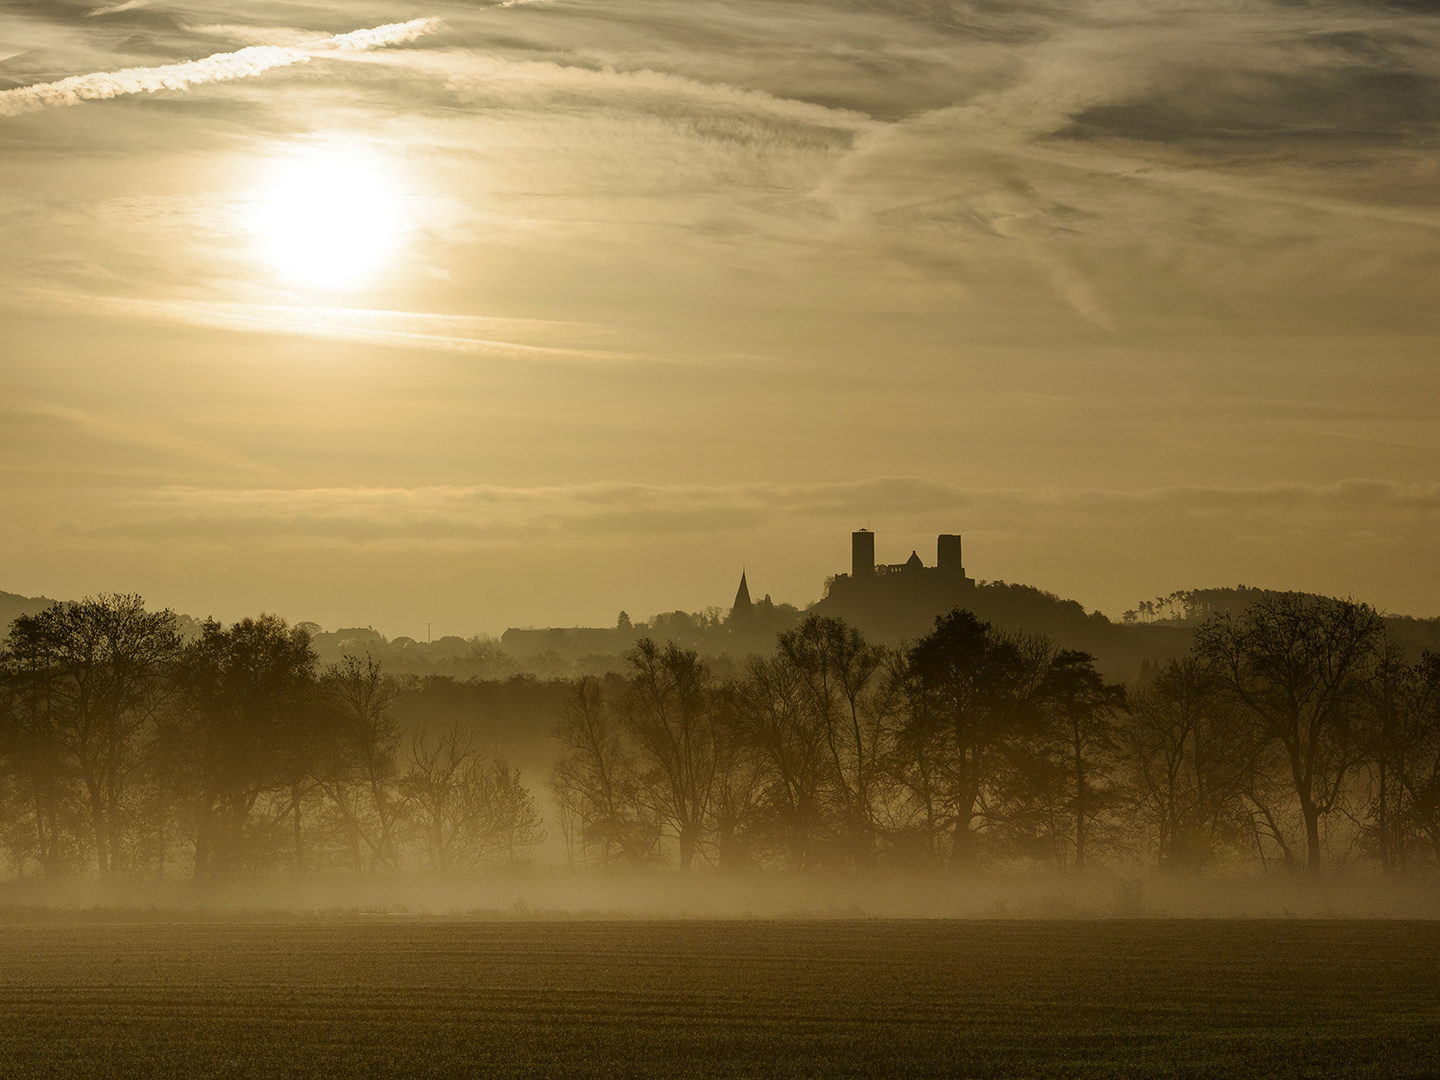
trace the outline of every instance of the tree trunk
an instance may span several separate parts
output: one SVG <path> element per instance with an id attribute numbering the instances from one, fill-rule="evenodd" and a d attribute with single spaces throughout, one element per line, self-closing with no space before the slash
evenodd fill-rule
<path id="1" fill-rule="evenodd" d="M 111 869 L 108 853 L 108 830 L 105 816 L 103 796 L 98 785 L 87 773 L 85 780 L 90 808 L 92 832 L 95 840 L 97 866 L 102 877 L 108 877 Z"/>
<path id="2" fill-rule="evenodd" d="M 1306 872 L 1311 875 L 1319 875 L 1321 868 L 1321 856 L 1320 839 L 1318 826 L 1320 817 L 1319 810 L 1311 800 L 1307 799 L 1302 802 L 1302 810 L 1305 821 L 1307 841 L 1307 853 Z"/>
<path id="3" fill-rule="evenodd" d="M 292 784 L 293 821 L 294 859 L 295 872 L 297 876 L 303 876 L 305 870 L 301 808 L 301 783 L 297 781 Z"/>
<path id="4" fill-rule="evenodd" d="M 1086 782 L 1080 734 L 1077 723 L 1074 727 L 1073 745 L 1074 749 L 1075 815 L 1075 857 L 1074 870 L 1077 875 L 1083 873 L 1085 868 L 1086 826 Z"/>
<path id="5" fill-rule="evenodd" d="M 955 872 L 968 873 L 974 870 L 978 861 L 978 848 L 977 837 L 971 825 L 975 817 L 973 807 L 962 812 L 957 817 L 954 829 L 951 857 L 951 867 Z"/>

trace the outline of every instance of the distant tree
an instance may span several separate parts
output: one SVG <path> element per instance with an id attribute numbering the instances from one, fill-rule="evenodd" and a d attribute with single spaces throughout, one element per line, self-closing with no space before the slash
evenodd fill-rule
<path id="1" fill-rule="evenodd" d="M 1214 861 L 1222 850 L 1238 843 L 1248 832 L 1251 821 L 1245 801 L 1252 756 L 1249 733 L 1234 704 L 1210 671 L 1192 656 L 1171 661 L 1160 669 L 1148 686 L 1131 695 L 1123 719 L 1120 739 L 1125 749 L 1132 805 L 1138 821 L 1152 839 L 1158 866 L 1198 870 Z"/>
<path id="2" fill-rule="evenodd" d="M 970 870 L 979 865 L 979 830 L 995 826 L 996 783 L 1023 742 L 1037 736 L 1044 724 L 1042 690 L 1052 648 L 1045 640 L 1004 634 L 967 611 L 956 610 L 936 620 L 935 630 L 908 649 L 905 666 L 907 714 L 899 739 L 908 759 L 904 768 L 911 791 L 926 798 L 925 815 L 935 829 L 947 829 L 950 835 L 950 863 L 955 869 Z"/>
<path id="3" fill-rule="evenodd" d="M 1293 593 L 1263 595 L 1237 616 L 1227 612 L 1214 616 L 1197 631 L 1195 653 L 1209 665 L 1256 726 L 1263 740 L 1275 743 L 1283 752 L 1306 836 L 1306 867 L 1314 873 L 1321 867 L 1320 820 L 1339 806 L 1345 778 L 1364 756 L 1360 730 L 1370 680 L 1383 638 L 1383 621 L 1369 606 Z"/>
<path id="4" fill-rule="evenodd" d="M 661 647 L 649 638 L 641 638 L 629 655 L 630 672 L 627 689 L 619 703 L 620 720 L 640 753 L 640 797 L 654 816 L 677 841 L 681 869 L 690 869 L 710 826 L 717 763 L 716 688 L 707 666 L 693 650 L 682 649 L 673 642 Z"/>
<path id="5" fill-rule="evenodd" d="M 717 761 L 712 809 L 717 866 L 723 869 L 751 868 L 760 864 L 772 847 L 773 835 L 764 801 L 767 778 L 764 763 L 734 721 L 734 680 L 730 680 L 722 692 L 723 705 L 718 711 L 716 726 L 716 751 Z"/>
<path id="6" fill-rule="evenodd" d="M 1433 863 L 1440 866 L 1440 655 L 1427 651 L 1416 668 L 1414 695 L 1407 715 L 1406 752 L 1399 777 L 1411 801 L 1407 813 L 1420 835 L 1429 840 Z"/>
<path id="7" fill-rule="evenodd" d="M 1371 711 L 1366 729 L 1366 746 L 1369 753 L 1370 779 L 1369 802 L 1364 838 L 1387 872 L 1405 870 L 1416 857 L 1440 866 L 1440 656 L 1427 651 L 1418 664 L 1408 665 L 1393 645 L 1384 651 L 1371 684 Z"/>
<path id="8" fill-rule="evenodd" d="M 288 808 L 298 844 L 302 843 L 301 801 L 292 794 L 300 763 L 286 758 L 311 741 L 306 731 L 321 719 L 317 691 L 316 658 L 306 633 L 274 615 L 263 615 L 256 619 L 246 618 L 227 628 L 210 619 L 203 625 L 200 638 L 186 648 L 177 675 L 187 700 L 187 752 L 191 770 L 196 821 L 195 873 L 200 877 L 224 877 L 241 871 L 255 850 L 249 844 L 253 813 L 263 794 L 288 791 L 293 796 Z"/>
<path id="9" fill-rule="evenodd" d="M 336 726 L 322 771 L 322 785 L 339 814 L 354 869 L 398 871 L 400 863 L 397 834 L 403 799 L 399 788 L 397 758 L 402 737 L 391 707 L 401 691 L 397 682 L 382 672 L 381 664 L 368 655 L 363 659 L 348 655 L 326 670 L 321 683 L 333 706 Z"/>
<path id="10" fill-rule="evenodd" d="M 1388 642 L 1378 656 L 1374 676 L 1370 682 L 1369 707 L 1361 735 L 1365 748 L 1369 787 L 1362 842 L 1380 861 L 1383 873 L 1394 873 L 1405 867 L 1411 838 L 1407 811 L 1411 801 L 1403 780 L 1410 762 L 1412 722 L 1421 685 L 1415 668 L 1408 664 L 1397 647 Z"/>
<path id="11" fill-rule="evenodd" d="M 470 740 L 448 725 L 433 740 L 420 732 L 411 738 L 408 770 L 402 782 L 429 866 L 436 871 L 464 870 L 491 863 L 516 862 L 543 840 L 537 804 L 521 783 L 518 770 L 512 770 L 502 761 L 485 759 Z"/>
<path id="12" fill-rule="evenodd" d="M 1050 660 L 1040 691 L 1049 731 L 1041 740 L 1043 750 L 1037 761 L 1050 784 L 1040 784 L 1047 810 L 1047 832 L 1058 863 L 1082 874 L 1093 851 L 1102 820 L 1118 806 L 1120 798 L 1114 779 L 1120 754 L 1115 717 L 1124 704 L 1124 687 L 1104 683 L 1092 655 L 1074 650 L 1061 650 Z"/>
<path id="13" fill-rule="evenodd" d="M 882 773 L 881 765 L 887 723 L 895 704 L 884 678 L 887 650 L 867 643 L 861 632 L 838 619 L 811 615 L 798 628 L 779 635 L 775 661 L 788 667 L 799 692 L 799 705 L 808 714 L 804 723 L 821 736 L 827 767 L 817 795 L 830 798 L 847 860 L 866 865 L 875 857 L 877 830 L 875 798 Z"/>
<path id="14" fill-rule="evenodd" d="M 626 743 L 624 729 L 608 704 L 605 684 L 596 677 L 576 679 L 571 696 L 565 701 L 554 734 L 563 749 L 552 773 L 551 785 L 566 828 L 574 828 L 573 842 L 585 853 L 592 853 L 602 865 L 619 862 L 639 867 L 653 858 L 660 831 L 659 823 L 641 801 L 637 754 Z"/>
<path id="15" fill-rule="evenodd" d="M 122 870 L 135 840 L 130 786 L 140 760 L 143 742 L 168 685 L 163 676 L 178 654 L 180 644 L 173 612 L 147 612 L 140 596 L 105 595 L 68 605 L 57 604 L 33 616 L 20 616 L 12 625 L 9 668 L 36 696 L 21 708 L 29 740 L 34 762 L 53 777 L 59 759 L 68 763 L 83 786 L 90 827 L 89 846 L 102 877 Z"/>
<path id="16" fill-rule="evenodd" d="M 807 692 L 797 667 L 778 658 L 756 658 L 749 661 L 745 677 L 734 685 L 725 718 L 730 743 L 743 753 L 754 778 L 752 797 L 754 841 L 762 848 L 775 853 L 784 865 L 803 869 L 821 862 L 827 827 L 824 816 L 822 789 L 830 770 L 829 747 L 822 718 L 806 705 Z"/>
<path id="17" fill-rule="evenodd" d="M 84 820 L 78 779 L 61 743 L 64 674 L 54 655 L 45 621 L 23 615 L 12 624 L 5 648 L 0 651 L 0 675 L 4 679 L 0 705 L 0 758 L 4 764 L 7 800 L 6 846 L 12 862 L 20 869 L 32 859 L 46 877 L 56 877 L 73 868 L 78 859 L 74 820 Z"/>

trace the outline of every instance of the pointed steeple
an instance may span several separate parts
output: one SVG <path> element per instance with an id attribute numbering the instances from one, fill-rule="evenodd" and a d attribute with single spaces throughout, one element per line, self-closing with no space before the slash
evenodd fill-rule
<path id="1" fill-rule="evenodd" d="M 739 616 L 747 616 L 753 612 L 753 604 L 749 592 L 745 573 L 742 568 L 742 575 L 731 613 L 732 618 Z"/>

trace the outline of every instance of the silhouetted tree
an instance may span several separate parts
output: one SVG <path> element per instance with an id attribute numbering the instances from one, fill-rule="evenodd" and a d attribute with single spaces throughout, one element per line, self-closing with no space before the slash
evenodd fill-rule
<path id="1" fill-rule="evenodd" d="M 926 800 L 926 816 L 934 828 L 950 830 L 950 864 L 961 870 L 977 866 L 979 830 L 994 824 L 989 809 L 995 794 L 993 786 L 1007 766 L 1006 757 L 1040 733 L 1044 722 L 1041 693 L 1052 647 L 1043 640 L 1001 633 L 969 612 L 957 610 L 937 619 L 935 629 L 908 650 L 905 667 L 907 714 L 899 744 L 906 750 L 908 786 Z"/>
<path id="2" fill-rule="evenodd" d="M 641 802 L 636 754 L 626 745 L 623 728 L 609 707 L 604 682 L 591 676 L 577 680 L 571 697 L 564 704 L 554 733 L 563 751 L 552 772 L 551 786 L 568 828 L 574 827 L 579 847 L 586 853 L 593 852 L 602 865 L 620 861 L 636 867 L 652 859 L 660 831 L 658 822 Z"/>
<path id="3" fill-rule="evenodd" d="M 1090 653 L 1062 649 L 1050 659 L 1039 691 L 1047 724 L 1045 732 L 1031 744 L 1039 753 L 1014 755 L 1031 771 L 1030 788 L 1035 798 L 1030 809 L 1057 863 L 1081 874 L 1096 842 L 1096 832 L 1106 815 L 1118 805 L 1119 797 L 1114 780 L 1120 752 L 1114 716 L 1124 703 L 1123 687 L 1105 684 Z"/>
<path id="4" fill-rule="evenodd" d="M 695 652 L 670 643 L 661 648 L 650 638 L 642 638 L 628 656 L 631 673 L 619 706 L 620 717 L 641 755 L 641 797 L 660 824 L 677 839 L 681 869 L 689 869 L 710 825 L 717 759 L 716 688 L 708 669 Z"/>
<path id="5" fill-rule="evenodd" d="M 1366 732 L 1371 768 L 1371 785 L 1366 837 L 1386 872 L 1405 868 L 1415 853 L 1440 866 L 1440 656 L 1427 651 L 1418 664 L 1408 665 L 1393 647 L 1385 650 L 1371 685 L 1371 712 Z"/>
<path id="6" fill-rule="evenodd" d="M 433 739 L 419 732 L 410 741 L 409 768 L 402 782 L 429 867 L 440 872 L 468 869 L 489 863 L 515 862 L 543 840 L 537 805 L 521 783 L 519 773 L 500 760 L 486 760 L 470 740 L 448 725 Z"/>
<path id="7" fill-rule="evenodd" d="M 1131 797 L 1138 821 L 1153 839 L 1156 862 L 1162 868 L 1199 869 L 1212 862 L 1222 848 L 1236 844 L 1247 831 L 1251 821 L 1244 801 L 1252 755 L 1248 732 L 1231 699 L 1204 665 L 1190 655 L 1167 663 L 1147 687 L 1130 696 L 1121 734 L 1130 768 Z"/>
<path id="8" fill-rule="evenodd" d="M 863 865 L 873 861 L 876 849 L 877 828 L 875 798 L 882 773 L 881 766 L 887 723 L 895 703 L 884 678 L 887 650 L 867 643 L 860 632 L 839 619 L 810 615 L 797 628 L 779 635 L 775 663 L 789 666 L 799 693 L 799 704 L 806 714 L 803 723 L 821 735 L 828 767 L 815 795 L 832 800 L 836 829 L 846 860 Z"/>
<path id="9" fill-rule="evenodd" d="M 1367 686 L 1383 636 L 1383 621 L 1369 606 L 1293 593 L 1264 595 L 1235 618 L 1229 612 L 1213 617 L 1198 630 L 1194 648 L 1252 719 L 1263 736 L 1283 749 L 1305 831 L 1308 870 L 1318 873 L 1321 863 L 1320 820 L 1338 806 L 1346 776 L 1363 756 L 1359 728 L 1366 702 Z"/>
<path id="10" fill-rule="evenodd" d="M 79 814 L 80 794 L 73 768 L 64 751 L 60 734 L 64 673 L 54 654 L 47 620 L 24 615 L 12 623 L 6 648 L 0 652 L 0 671 L 3 675 L 3 710 L 0 714 L 0 749 L 6 769 L 8 806 L 16 816 L 5 832 L 10 857 L 20 868 L 32 857 L 46 877 L 58 876 L 78 862 L 72 820 Z"/>
<path id="11" fill-rule="evenodd" d="M 733 687 L 726 722 L 733 744 L 740 748 L 753 772 L 754 839 L 763 849 L 775 853 L 784 865 L 809 868 L 818 862 L 826 828 L 822 806 L 822 788 L 829 769 L 827 756 L 830 752 L 821 718 L 804 702 L 807 695 L 799 669 L 781 658 L 754 658 L 748 663 L 746 676 Z"/>
<path id="12" fill-rule="evenodd" d="M 243 869 L 247 854 L 247 834 L 256 805 L 263 794 L 291 787 L 299 765 L 284 759 L 285 749 L 295 752 L 308 725 L 318 722 L 316 659 L 305 630 L 290 627 L 278 616 L 264 615 L 257 619 L 245 618 L 226 629 L 212 619 L 203 624 L 201 638 L 186 648 L 178 674 L 189 704 L 187 746 L 193 777 L 196 820 L 195 873 L 201 877 L 225 876 Z M 297 799 L 289 808 L 292 815 L 299 815 L 300 803 Z"/>
<path id="13" fill-rule="evenodd" d="M 165 671 L 178 654 L 179 642 L 173 612 L 147 612 L 139 596 L 106 595 L 67 605 L 57 604 L 34 616 L 22 616 L 11 626 L 15 674 L 31 686 L 25 727 L 38 768 L 54 777 L 55 757 L 67 761 L 84 787 L 93 857 L 102 876 L 111 876 L 124 866 L 128 846 L 134 842 L 129 785 L 139 761 L 145 729 L 166 690 Z"/>
<path id="14" fill-rule="evenodd" d="M 321 683 L 334 708 L 336 727 L 322 775 L 322 785 L 340 817 L 353 867 L 362 872 L 367 869 L 398 870 L 400 864 L 397 833 L 403 798 L 398 785 L 397 755 L 401 740 L 399 727 L 390 708 L 401 691 L 395 680 L 383 674 L 380 663 L 368 656 L 363 659 L 348 655 L 326 670 Z"/>

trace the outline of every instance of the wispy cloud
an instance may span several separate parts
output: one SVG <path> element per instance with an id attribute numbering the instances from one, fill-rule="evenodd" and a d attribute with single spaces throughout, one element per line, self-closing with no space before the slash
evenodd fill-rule
<path id="1" fill-rule="evenodd" d="M 578 363 L 618 363 L 639 360 L 638 355 L 620 351 L 499 339 L 490 335 L 499 333 L 533 337 L 586 338 L 604 334 L 604 329 L 591 324 L 362 309 L 213 302 L 149 301 L 114 297 L 84 297 L 35 289 L 26 294 L 49 307 L 159 324 L 195 326 L 238 333 L 279 335 L 508 360 Z"/>
<path id="2" fill-rule="evenodd" d="M 97 7 L 85 12 L 86 17 L 95 17 L 116 14 L 148 6 L 153 0 L 125 0 L 121 3 Z"/>
<path id="3" fill-rule="evenodd" d="M 102 442 L 158 451 L 192 461 L 202 461 L 255 473 L 274 475 L 277 470 L 222 445 L 178 433 L 164 425 L 153 422 L 120 420 L 59 403 L 34 399 L 12 399 L 7 406 L 11 411 L 49 419 L 74 429 Z"/>
<path id="4" fill-rule="evenodd" d="M 970 488 L 926 477 L 877 477 L 842 483 L 803 484 L 665 485 L 618 483 L 529 487 L 457 486 L 221 490 L 173 487 L 138 497 L 118 509 L 120 519 L 81 532 L 94 538 L 229 544 L 260 539 L 284 547 L 323 545 L 411 547 L 544 542 L 564 545 L 786 529 L 845 528 L 857 520 L 878 516 L 892 529 L 926 528 L 936 520 L 974 522 L 981 536 L 1013 536 L 1050 530 L 1107 531 L 1182 527 L 1252 533 L 1259 529 L 1298 534 L 1321 525 L 1337 530 L 1338 537 L 1368 537 L 1377 530 L 1424 531 L 1440 520 L 1440 485 L 1357 479 L 1327 485 L 1181 486 L 1129 490 L 1093 488 Z"/>
<path id="5" fill-rule="evenodd" d="M 196 85 L 251 77 L 276 68 L 308 62 L 318 56 L 357 52 L 408 42 L 437 30 L 440 22 L 429 17 L 331 36 L 306 47 L 258 45 L 182 63 L 72 76 L 61 80 L 0 91 L 0 116 L 11 116 L 49 106 L 69 106 L 89 100 L 102 100 L 128 94 L 187 89 Z"/>
<path id="6" fill-rule="evenodd" d="M 612 106 L 653 102 L 683 103 L 689 106 L 760 115 L 812 126 L 849 130 L 871 130 L 881 126 L 868 115 L 855 110 L 829 106 L 719 82 L 710 82 L 662 71 L 646 69 L 623 71 L 547 61 L 515 60 L 470 52 L 450 51 L 408 58 L 408 65 L 445 77 L 451 90 L 468 98 L 503 101 L 511 107 L 559 97 L 586 97 Z"/>

